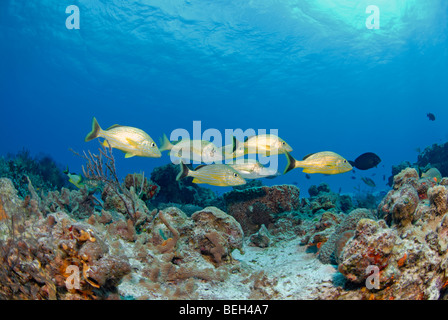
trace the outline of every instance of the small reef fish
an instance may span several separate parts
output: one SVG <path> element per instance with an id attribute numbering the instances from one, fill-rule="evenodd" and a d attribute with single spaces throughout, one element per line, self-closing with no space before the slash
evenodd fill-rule
<path id="1" fill-rule="evenodd" d="M 70 173 L 67 166 L 67 169 L 63 171 L 64 175 L 65 173 L 69 179 L 69 182 L 76 186 L 76 187 L 80 189 L 83 188 L 83 177 L 79 174 Z"/>
<path id="2" fill-rule="evenodd" d="M 230 154 L 226 153 L 227 150 L 225 145 L 222 149 L 222 154 L 224 154 L 226 159 L 233 158 L 237 158 L 249 154 L 260 154 L 268 156 L 272 155 L 283 154 L 287 152 L 291 152 L 293 150 L 291 146 L 278 136 L 270 134 L 264 134 L 248 137 L 244 142 L 238 141 L 234 136 L 233 139 L 234 141 L 232 150 L 234 152 Z"/>
<path id="3" fill-rule="evenodd" d="M 241 177 L 245 179 L 271 178 L 273 178 L 281 174 L 276 171 L 278 170 L 273 170 L 269 168 L 264 167 L 260 162 L 254 159 L 243 159 L 244 161 L 237 160 L 236 163 L 228 164 L 231 167 L 240 173 Z"/>
<path id="4" fill-rule="evenodd" d="M 100 189 L 100 183 L 92 180 L 86 180 L 82 175 L 73 173 L 70 173 L 68 167 L 63 171 L 64 175 L 65 173 L 69 179 L 69 182 L 76 186 L 77 188 L 81 189 L 85 188 L 89 191 L 95 191 L 99 189 Z"/>
<path id="5" fill-rule="evenodd" d="M 236 170 L 229 166 L 224 164 L 218 164 L 202 165 L 198 166 L 195 170 L 191 170 L 181 161 L 180 165 L 181 169 L 180 173 L 177 175 L 176 179 L 177 181 L 188 176 L 193 177 L 193 183 L 201 184 L 202 183 L 217 186 L 233 186 L 244 185 L 246 182 Z"/>
<path id="6" fill-rule="evenodd" d="M 203 140 L 193 140 L 185 139 L 178 141 L 174 142 L 170 142 L 167 136 L 164 134 L 161 140 L 161 144 L 160 151 L 169 151 L 169 154 L 184 160 L 188 162 L 192 161 L 209 163 L 222 161 L 223 157 L 220 150 L 216 145 L 209 141 Z"/>
<path id="7" fill-rule="evenodd" d="M 424 178 L 426 178 L 432 180 L 437 183 L 440 183 L 441 179 L 442 181 L 442 176 L 440 172 L 437 168 L 431 168 L 424 173 L 422 173 L 421 177 Z"/>
<path id="8" fill-rule="evenodd" d="M 348 160 L 352 166 L 358 169 L 363 170 L 367 170 L 377 166 L 381 161 L 380 157 L 374 153 L 370 152 L 368 152 L 363 154 L 358 157 L 353 161 Z"/>
<path id="9" fill-rule="evenodd" d="M 371 187 L 376 187 L 376 185 L 374 181 L 370 178 L 366 177 L 362 177 L 361 180 L 367 185 Z"/>
<path id="10" fill-rule="evenodd" d="M 352 167 L 348 161 L 338 154 L 330 151 L 324 151 L 311 154 L 305 156 L 302 161 L 295 160 L 287 151 L 286 154 L 288 163 L 285 169 L 284 174 L 295 168 L 304 168 L 303 171 L 305 173 L 319 173 L 331 175 L 336 174 L 344 173 L 352 170 Z"/>
<path id="11" fill-rule="evenodd" d="M 435 121 L 435 115 L 432 113 L 427 113 L 427 116 L 430 121 Z"/>
<path id="12" fill-rule="evenodd" d="M 90 141 L 99 137 L 106 139 L 103 143 L 104 146 L 115 148 L 125 152 L 125 158 L 129 158 L 135 156 L 161 158 L 161 153 L 158 147 L 151 137 L 147 133 L 140 129 L 128 126 L 114 125 L 103 131 L 95 118 L 93 118 L 92 125 L 92 131 L 86 136 L 85 141 Z"/>

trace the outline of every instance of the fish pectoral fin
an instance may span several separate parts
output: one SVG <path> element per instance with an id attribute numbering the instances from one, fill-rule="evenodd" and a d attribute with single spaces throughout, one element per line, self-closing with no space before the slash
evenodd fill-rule
<path id="1" fill-rule="evenodd" d="M 103 146 L 108 148 L 111 147 L 107 139 L 105 139 L 102 143 Z"/>
<path id="2" fill-rule="evenodd" d="M 126 153 L 125 156 L 125 158 L 130 158 L 135 156 L 135 154 L 131 153 Z"/>
<path id="3" fill-rule="evenodd" d="M 139 147 L 139 144 L 135 141 L 131 139 L 127 138 L 126 137 L 126 141 L 132 146 L 136 148 Z"/>

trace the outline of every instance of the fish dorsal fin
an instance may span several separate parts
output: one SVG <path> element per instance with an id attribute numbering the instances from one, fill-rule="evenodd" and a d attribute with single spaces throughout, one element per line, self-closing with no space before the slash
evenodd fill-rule
<path id="1" fill-rule="evenodd" d="M 315 154 L 316 153 L 311 153 L 306 155 L 305 155 L 302 160 L 306 160 L 306 159 Z"/>
<path id="2" fill-rule="evenodd" d="M 200 169 L 201 168 L 205 167 L 207 165 L 205 164 L 200 164 L 202 165 L 197 166 L 194 171 L 196 171 Z"/>
<path id="3" fill-rule="evenodd" d="M 113 125 L 106 129 L 106 131 L 114 128 L 121 127 L 122 127 L 122 125 L 116 124 Z"/>
<path id="4" fill-rule="evenodd" d="M 126 141 L 132 146 L 137 148 L 138 146 L 139 148 L 139 144 L 135 141 L 129 138 L 126 138 Z"/>

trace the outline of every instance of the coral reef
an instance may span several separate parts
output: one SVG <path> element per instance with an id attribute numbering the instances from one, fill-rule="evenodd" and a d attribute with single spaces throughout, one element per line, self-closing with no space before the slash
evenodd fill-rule
<path id="1" fill-rule="evenodd" d="M 21 197 L 28 195 L 28 179 L 30 179 L 35 187 L 44 192 L 47 192 L 51 190 L 58 190 L 64 187 L 68 187 L 68 180 L 62 171 L 59 165 L 55 163 L 51 157 L 43 155 L 32 157 L 29 150 L 23 149 L 23 150 L 14 155 L 9 153 L 6 157 L 0 157 L 0 177 L 6 177 L 11 179 L 16 189 Z"/>
<path id="2" fill-rule="evenodd" d="M 306 203 L 300 211 L 304 212 L 308 211 L 314 214 L 319 211 L 323 211 L 344 212 L 349 212 L 353 207 L 352 199 L 347 195 L 342 195 L 335 193 L 331 191 L 329 185 L 325 183 L 322 183 L 317 186 L 313 184 L 308 190 L 310 197 Z"/>
<path id="3" fill-rule="evenodd" d="M 9 179 L 4 178 L 0 180 L 0 196 L 5 207 L 11 218 L 2 222 L 2 227 L 0 233 L 0 266 L 0 296 L 7 299 L 85 299 L 112 298 L 116 292 L 116 286 L 123 276 L 131 271 L 127 258 L 121 255 L 112 253 L 107 243 L 95 228 L 87 224 L 78 222 L 62 211 L 49 214 L 44 218 L 39 214 L 31 211 L 24 207 L 24 201 L 17 196 L 17 192 Z"/>
<path id="4" fill-rule="evenodd" d="M 448 191 L 445 185 L 433 185 L 434 181 L 427 179 L 420 179 L 415 168 L 405 168 L 393 178 L 393 188 L 378 206 L 378 216 L 386 220 L 363 219 L 359 220 L 353 233 L 347 235 L 343 247 L 339 249 L 338 269 L 347 281 L 344 285 L 332 288 L 325 293 L 325 298 L 340 299 L 445 299 L 447 280 L 446 271 L 448 258 L 447 247 Z M 369 284 L 377 284 L 369 289 Z M 377 273 L 370 272 L 376 268 Z"/>
<path id="5" fill-rule="evenodd" d="M 406 166 L 392 178 L 392 188 L 372 210 L 371 205 L 377 202 L 379 194 L 362 209 L 357 198 L 332 192 L 327 184 L 309 187 L 310 198 L 300 198 L 300 189 L 292 185 L 263 186 L 257 183 L 230 191 L 219 197 L 209 190 L 186 181 L 176 182 L 177 167 L 170 165 L 157 168 L 149 180 L 142 174 L 128 174 L 122 184 L 118 179 L 110 150 L 102 148 L 99 155 L 83 154 L 87 164 L 83 171 L 88 179 L 98 182 L 99 188 L 73 190 L 63 187 L 56 190 L 37 191 L 30 177 L 19 188 L 26 188 L 26 193 L 21 193 L 10 179 L 0 178 L 0 299 L 448 299 L 448 179 L 419 178 L 418 168 Z"/>

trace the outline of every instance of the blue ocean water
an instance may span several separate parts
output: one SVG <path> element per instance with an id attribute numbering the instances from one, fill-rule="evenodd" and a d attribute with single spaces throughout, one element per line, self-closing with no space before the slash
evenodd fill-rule
<path id="1" fill-rule="evenodd" d="M 110 0 L 47 0 L 27 1 L 1 0 L 0 5 L 0 127 L 1 141 L 0 154 L 14 153 L 26 147 L 34 154 L 43 153 L 51 155 L 57 162 L 75 172 L 80 171 L 83 160 L 73 155 L 69 149 L 96 151 L 99 145 L 96 141 L 84 142 L 94 116 L 104 128 L 116 123 L 141 128 L 156 140 L 178 128 L 193 130 L 193 121 L 201 121 L 202 129 L 274 129 L 294 148 L 292 155 L 298 159 L 311 152 L 334 151 L 351 160 L 369 150 L 383 158 L 379 167 L 360 173 L 354 181 L 351 173 L 332 176 L 316 174 L 309 179 L 298 169 L 272 180 L 263 179 L 265 184 L 297 183 L 305 194 L 310 185 L 326 181 L 334 191 L 351 192 L 358 186 L 365 188 L 359 178 L 365 175 L 375 180 L 378 190 L 388 188 L 382 177 L 391 175 L 391 166 L 405 160 L 416 161 L 416 149 L 447 141 L 448 105 L 446 95 L 448 87 L 448 2 L 444 0 L 301 0 L 229 1 L 149 0 L 124 1 Z M 137 158 L 126 159 L 117 151 L 117 168 L 120 174 L 144 171 L 149 174 L 154 168 L 170 161 L 166 155 L 159 159 Z M 366 21 L 370 15 L 365 9 L 374 4 L 380 11 L 380 29 L 367 29 Z M 80 29 L 68 29 L 65 22 L 71 15 L 65 11 L 71 5 L 79 7 Z M 436 121 L 428 121 L 427 112 L 436 114 Z M 287 162 L 280 157 L 280 171 Z"/>

